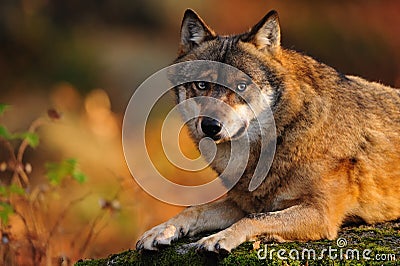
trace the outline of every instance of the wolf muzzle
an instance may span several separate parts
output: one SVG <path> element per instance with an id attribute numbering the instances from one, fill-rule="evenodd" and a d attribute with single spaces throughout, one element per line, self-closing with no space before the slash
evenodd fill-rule
<path id="1" fill-rule="evenodd" d="M 202 117 L 201 120 L 201 129 L 204 134 L 208 137 L 212 138 L 213 140 L 217 140 L 221 137 L 220 133 L 222 129 L 222 124 L 218 121 L 212 118 L 208 117 Z"/>

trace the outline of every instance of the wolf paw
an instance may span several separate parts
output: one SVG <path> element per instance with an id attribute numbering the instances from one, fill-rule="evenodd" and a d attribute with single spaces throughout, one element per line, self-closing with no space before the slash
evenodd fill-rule
<path id="1" fill-rule="evenodd" d="M 241 242 L 233 236 L 229 229 L 227 229 L 217 233 L 201 239 L 196 243 L 197 249 L 199 251 L 204 251 L 217 253 L 222 254 L 226 254 L 230 253 L 232 249 L 238 246 Z"/>
<path id="2" fill-rule="evenodd" d="M 174 225 L 169 224 L 162 224 L 155 227 L 145 232 L 138 242 L 136 244 L 136 250 L 158 250 L 159 247 L 170 245 L 172 241 L 177 239 L 184 234 L 183 229 Z"/>

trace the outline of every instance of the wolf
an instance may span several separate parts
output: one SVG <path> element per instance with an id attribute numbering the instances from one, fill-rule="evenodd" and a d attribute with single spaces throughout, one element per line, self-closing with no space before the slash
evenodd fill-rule
<path id="1" fill-rule="evenodd" d="M 276 11 L 271 11 L 247 32 L 237 35 L 226 36 L 218 35 L 191 9 L 185 12 L 182 23 L 180 44 L 176 63 L 197 60 L 207 60 L 225 63 L 243 71 L 261 90 L 263 97 L 252 97 L 252 88 L 239 81 L 234 89 L 248 95 L 255 106 L 262 108 L 250 113 L 236 93 L 216 84 L 200 81 L 185 84 L 176 88 L 176 98 L 178 103 L 199 95 L 215 98 L 223 102 L 239 113 L 239 118 L 233 118 L 229 111 L 222 111 L 218 104 L 200 106 L 201 110 L 209 109 L 215 118 L 200 116 L 188 125 L 193 141 L 198 144 L 201 138 L 208 137 L 215 141 L 218 151 L 215 159 L 211 163 L 211 167 L 220 174 L 226 164 L 225 152 L 233 140 L 243 137 L 243 132 L 247 132 L 251 151 L 245 171 L 232 189 L 223 197 L 213 202 L 202 205 L 188 207 L 176 216 L 144 233 L 136 245 L 138 250 L 156 250 L 181 237 L 194 235 L 206 231 L 217 231 L 199 240 L 195 245 L 201 250 L 219 253 L 229 252 L 242 243 L 261 236 L 270 241 L 309 241 L 323 239 L 335 239 L 341 226 L 349 222 L 360 222 L 371 224 L 398 219 L 400 215 L 400 90 L 354 76 L 346 75 L 308 56 L 282 47 L 279 19 Z M 276 150 L 270 169 L 263 182 L 253 191 L 249 191 L 248 186 L 260 155 L 260 136 L 253 129 L 255 120 L 260 118 L 263 109 L 272 109 L 276 130 Z M 223 128 L 228 128 L 232 134 L 226 134 Z"/>

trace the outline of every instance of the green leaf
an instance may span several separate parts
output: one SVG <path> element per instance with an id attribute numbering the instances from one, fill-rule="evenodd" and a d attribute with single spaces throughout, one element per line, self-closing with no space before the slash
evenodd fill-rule
<path id="1" fill-rule="evenodd" d="M 26 132 L 22 133 L 14 134 L 15 138 L 21 139 L 27 141 L 29 145 L 33 148 L 37 147 L 39 143 L 39 137 L 36 133 L 30 132 Z"/>
<path id="2" fill-rule="evenodd" d="M 67 159 L 65 160 L 64 160 L 59 163 L 46 163 L 45 166 L 47 170 L 46 176 L 47 176 L 51 184 L 55 185 L 59 185 L 62 181 L 64 179 L 68 177 L 69 177 L 81 183 L 85 182 L 87 178 L 85 174 L 79 170 L 78 164 L 76 160 L 74 159 Z"/>
<path id="3" fill-rule="evenodd" d="M 2 115 L 10 106 L 11 105 L 5 104 L 0 103 L 0 115 Z"/>
<path id="4" fill-rule="evenodd" d="M 9 204 L 4 202 L 0 202 L 0 218 L 2 222 L 3 225 L 6 225 L 8 223 L 9 217 L 10 215 L 14 213 L 13 207 Z"/>
<path id="5" fill-rule="evenodd" d="M 23 195 L 25 194 L 25 190 L 19 186 L 18 186 L 14 184 L 12 184 L 9 188 L 9 193 L 12 194 Z"/>
<path id="6" fill-rule="evenodd" d="M 7 140 L 9 140 L 13 139 L 13 136 L 8 130 L 5 126 L 1 125 L 0 126 L 0 137 L 2 137 Z"/>
<path id="7" fill-rule="evenodd" d="M 79 166 L 76 160 L 74 159 L 70 159 L 68 160 L 73 166 L 72 178 L 76 180 L 76 181 L 80 183 L 84 183 L 87 179 L 87 177 L 84 173 L 80 171 Z"/>
<path id="8" fill-rule="evenodd" d="M 72 168 L 74 169 L 77 165 L 77 160 L 73 158 L 71 158 L 64 160 L 64 161 L 71 165 Z"/>
<path id="9" fill-rule="evenodd" d="M 2 137 L 7 140 L 11 140 L 15 139 L 26 140 L 31 147 L 34 148 L 38 146 L 39 142 L 39 136 L 35 133 L 31 132 L 27 132 L 11 134 L 5 126 L 1 125 L 0 126 L 0 137 Z"/>
<path id="10" fill-rule="evenodd" d="M 74 180 L 75 178 L 75 180 L 80 183 L 84 183 L 87 179 L 87 176 L 83 173 L 79 171 L 75 171 L 72 176 Z"/>
<path id="11" fill-rule="evenodd" d="M 4 197 L 8 197 L 12 194 L 20 195 L 24 195 L 25 194 L 25 190 L 22 188 L 14 184 L 13 184 L 9 186 L 0 186 L 0 196 Z"/>
<path id="12" fill-rule="evenodd" d="M 0 186 L 0 196 L 4 197 L 8 196 L 8 191 L 6 187 L 4 186 Z"/>
<path id="13" fill-rule="evenodd" d="M 47 163 L 46 162 L 45 167 L 47 171 L 46 175 L 48 178 L 51 184 L 55 185 L 59 185 L 64 177 L 68 175 L 69 170 L 66 168 L 69 166 L 65 165 L 65 162 L 60 162 L 62 163 Z"/>

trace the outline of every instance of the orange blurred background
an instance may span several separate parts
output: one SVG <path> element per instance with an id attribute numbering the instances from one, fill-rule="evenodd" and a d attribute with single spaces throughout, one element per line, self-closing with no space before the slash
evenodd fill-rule
<path id="1" fill-rule="evenodd" d="M 122 149 L 121 126 L 125 108 L 135 89 L 150 75 L 171 63 L 175 58 L 179 37 L 179 29 L 183 13 L 186 8 L 192 8 L 217 32 L 230 34 L 243 32 L 252 26 L 271 9 L 276 9 L 280 15 L 283 46 L 311 55 L 347 74 L 353 74 L 400 88 L 400 2 L 395 0 L 321 1 L 312 0 L 302 1 L 241 1 L 237 0 L 141 1 L 115 1 L 7 0 L 0 3 L 0 103 L 6 103 L 12 106 L 0 119 L 0 124 L 8 127 L 10 131 L 23 131 L 36 118 L 46 113 L 49 108 L 56 108 L 64 116 L 60 121 L 43 126 L 39 129 L 40 144 L 37 148 L 28 150 L 25 159 L 33 165 L 31 184 L 38 185 L 46 182 L 44 163 L 75 157 L 88 177 L 86 184 L 63 187 L 59 197 L 52 197 L 50 216 L 44 222 L 44 227 L 52 226 L 59 214 L 59 210 L 73 200 L 89 193 L 82 201 L 71 209 L 63 221 L 46 262 L 63 257 L 73 262 L 81 258 L 97 258 L 134 247 L 137 238 L 147 229 L 165 220 L 180 211 L 181 207 L 169 205 L 153 198 L 140 189 L 131 176 L 125 163 Z M 95 236 L 84 251 L 80 248 L 85 239 L 85 233 L 102 210 L 100 202 L 118 200 L 117 211 L 106 213 L 95 225 Z M 210 179 L 214 174 L 206 170 L 200 177 L 179 173 L 179 179 L 189 183 Z M 162 152 L 158 144 L 147 146 L 153 154 Z M 187 150 L 189 157 L 197 155 L 196 151 Z M 163 122 L 154 117 L 155 128 Z M 158 138 L 158 132 L 154 130 L 149 136 Z M 0 161 L 5 159 L 4 152 L 0 152 Z M 25 236 L 20 231 L 16 238 Z M 184 134 L 183 140 L 189 140 Z M 23 245 L 19 252 L 23 254 Z"/>

